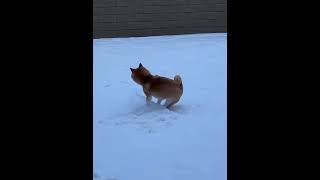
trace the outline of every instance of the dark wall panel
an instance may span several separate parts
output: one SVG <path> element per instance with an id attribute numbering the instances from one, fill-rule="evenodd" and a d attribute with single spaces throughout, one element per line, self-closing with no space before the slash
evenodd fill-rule
<path id="1" fill-rule="evenodd" d="M 94 38 L 121 37 L 140 36 L 163 35 L 185 34 L 198 33 L 221 32 L 227 32 L 227 0 L 93 0 L 93 26 Z"/>

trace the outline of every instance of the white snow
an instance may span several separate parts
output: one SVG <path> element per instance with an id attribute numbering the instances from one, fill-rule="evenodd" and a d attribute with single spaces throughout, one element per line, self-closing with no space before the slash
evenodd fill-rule
<path id="1" fill-rule="evenodd" d="M 93 155 L 94 174 L 93 179 L 98 180 L 227 180 L 227 33 L 214 33 L 212 34 L 203 34 L 172 36 L 165 36 L 130 38 L 94 39 L 93 44 L 93 76 L 94 124 Z M 146 105 L 145 98 L 142 88 L 131 79 L 130 67 L 137 68 L 140 62 L 153 74 L 167 77 L 172 79 L 177 73 L 181 76 L 184 88 L 183 96 L 171 111 L 155 103 L 150 106 Z"/>

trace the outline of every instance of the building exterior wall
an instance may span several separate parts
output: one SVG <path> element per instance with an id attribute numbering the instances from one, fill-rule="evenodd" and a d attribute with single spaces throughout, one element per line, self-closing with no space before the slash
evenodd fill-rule
<path id="1" fill-rule="evenodd" d="M 227 0 L 93 0 L 93 34 L 94 38 L 123 37 L 141 36 L 164 35 L 185 34 L 204 33 L 227 32 Z"/>

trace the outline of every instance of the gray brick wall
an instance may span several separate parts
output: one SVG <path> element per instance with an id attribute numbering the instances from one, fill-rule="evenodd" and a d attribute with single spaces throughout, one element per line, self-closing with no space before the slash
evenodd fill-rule
<path id="1" fill-rule="evenodd" d="M 227 32 L 227 0 L 93 0 L 93 34 L 94 38 L 119 37 L 141 36 L 162 35 L 187 34 L 196 33 L 223 32 Z"/>

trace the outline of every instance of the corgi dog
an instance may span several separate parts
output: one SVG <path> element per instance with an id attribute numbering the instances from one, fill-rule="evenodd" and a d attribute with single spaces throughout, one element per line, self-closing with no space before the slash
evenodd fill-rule
<path id="1" fill-rule="evenodd" d="M 176 75 L 173 80 L 168 78 L 159 76 L 157 75 L 153 75 L 140 63 L 138 68 L 134 69 L 135 68 L 130 68 L 131 72 L 132 72 L 131 76 L 133 80 L 133 81 L 142 86 L 144 94 L 146 95 L 146 102 L 149 103 L 151 102 L 152 96 L 158 99 L 157 104 L 161 104 L 162 100 L 166 100 L 165 105 L 168 108 L 177 103 L 180 99 L 183 93 L 183 86 L 181 78 L 179 75 Z"/>

